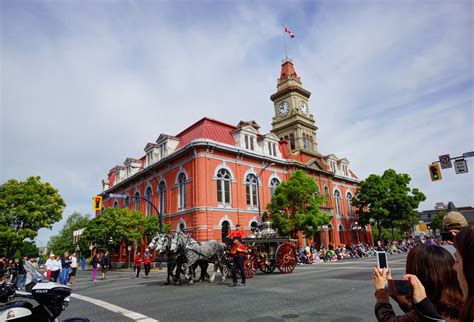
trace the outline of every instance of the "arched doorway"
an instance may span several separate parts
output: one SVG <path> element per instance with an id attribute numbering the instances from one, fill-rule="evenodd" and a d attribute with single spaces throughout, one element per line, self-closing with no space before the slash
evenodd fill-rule
<path id="1" fill-rule="evenodd" d="M 228 235 L 230 231 L 230 225 L 229 221 L 225 220 L 222 222 L 221 229 L 221 237 L 223 242 Z"/>

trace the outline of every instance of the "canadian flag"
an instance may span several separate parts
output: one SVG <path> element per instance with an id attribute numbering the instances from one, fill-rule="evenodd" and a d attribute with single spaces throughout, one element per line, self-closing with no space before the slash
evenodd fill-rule
<path id="1" fill-rule="evenodd" d="M 291 38 L 294 38 L 295 36 L 285 25 L 284 30 L 287 34 L 288 33 Z"/>

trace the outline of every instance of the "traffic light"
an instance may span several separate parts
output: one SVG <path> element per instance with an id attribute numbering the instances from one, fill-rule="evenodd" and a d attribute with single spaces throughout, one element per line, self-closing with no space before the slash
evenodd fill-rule
<path id="1" fill-rule="evenodd" d="M 442 180 L 442 178 L 440 166 L 438 163 L 434 163 L 430 165 L 429 166 L 429 170 L 432 182 L 433 181 L 437 181 Z"/>
<path id="2" fill-rule="evenodd" d="M 102 196 L 94 196 L 93 201 L 94 199 L 93 204 L 93 209 L 97 211 L 100 211 L 102 208 Z"/>

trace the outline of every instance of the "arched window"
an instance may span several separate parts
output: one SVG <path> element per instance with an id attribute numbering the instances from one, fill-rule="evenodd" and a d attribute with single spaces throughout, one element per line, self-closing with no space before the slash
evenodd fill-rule
<path id="1" fill-rule="evenodd" d="M 293 150 L 296 148 L 295 143 L 295 137 L 293 133 L 291 133 L 289 137 L 290 141 L 290 149 Z"/>
<path id="2" fill-rule="evenodd" d="M 137 191 L 134 195 L 135 210 L 141 211 L 140 210 L 140 193 Z"/>
<path id="3" fill-rule="evenodd" d="M 332 244 L 334 239 L 333 236 L 333 228 L 331 224 L 329 224 L 328 227 L 328 235 L 329 243 Z"/>
<path id="4" fill-rule="evenodd" d="M 328 208 L 329 206 L 329 190 L 327 186 L 324 189 L 325 199 L 325 203 Z"/>
<path id="5" fill-rule="evenodd" d="M 124 207 L 129 208 L 130 204 L 130 198 L 128 194 L 126 198 L 124 198 Z"/>
<path id="6" fill-rule="evenodd" d="M 339 236 L 340 242 L 341 244 L 345 244 L 344 237 L 343 226 L 341 225 L 340 224 L 338 228 L 339 232 Z"/>
<path id="7" fill-rule="evenodd" d="M 254 221 L 253 221 L 250 226 L 250 228 L 252 232 L 258 229 L 258 223 Z"/>
<path id="8" fill-rule="evenodd" d="M 118 208 L 119 207 L 118 202 L 119 201 L 115 200 L 113 206 L 114 208 Z"/>
<path id="9" fill-rule="evenodd" d="M 178 226 L 178 230 L 182 232 L 184 232 L 186 227 L 185 222 L 182 218 L 179 222 Z"/>
<path id="10" fill-rule="evenodd" d="M 223 240 L 228 236 L 229 232 L 230 223 L 226 220 L 225 219 L 222 223 L 221 234 L 222 241 Z"/>
<path id="11" fill-rule="evenodd" d="M 219 204 L 224 205 L 230 205 L 231 202 L 230 199 L 231 194 L 230 191 L 231 175 L 229 171 L 225 169 L 220 169 L 217 174 L 217 200 Z"/>
<path id="12" fill-rule="evenodd" d="M 247 205 L 251 207 L 257 207 L 257 178 L 255 174 L 248 174 L 245 181 L 246 183 L 246 195 Z"/>
<path id="13" fill-rule="evenodd" d="M 166 185 L 164 181 L 161 181 L 159 185 L 159 200 L 160 206 L 159 210 L 162 215 L 165 211 L 166 207 Z"/>
<path id="14" fill-rule="evenodd" d="M 335 190 L 334 195 L 336 207 L 336 213 L 337 215 L 341 215 L 341 195 L 339 191 L 337 190 Z"/>
<path id="15" fill-rule="evenodd" d="M 306 151 L 307 147 L 307 139 L 306 134 L 303 134 L 303 147 Z"/>
<path id="16" fill-rule="evenodd" d="M 270 188 L 271 196 L 273 197 L 274 194 L 277 186 L 281 183 L 280 182 L 277 178 L 272 178 L 270 182 Z"/>
<path id="17" fill-rule="evenodd" d="M 186 177 L 185 173 L 180 173 L 178 177 L 178 209 L 184 209 L 186 206 L 185 201 L 186 203 L 186 194 L 185 185 Z"/>
<path id="18" fill-rule="evenodd" d="M 354 213 L 353 212 L 353 206 L 351 205 L 352 195 L 349 191 L 346 196 L 347 200 L 348 208 L 348 213 L 351 217 Z"/>
<path id="19" fill-rule="evenodd" d="M 150 203 L 151 201 L 152 203 L 152 189 L 151 187 L 147 187 L 145 193 L 145 198 L 150 202 L 146 202 L 146 214 L 147 216 L 151 216 L 152 214 L 152 207 Z"/>

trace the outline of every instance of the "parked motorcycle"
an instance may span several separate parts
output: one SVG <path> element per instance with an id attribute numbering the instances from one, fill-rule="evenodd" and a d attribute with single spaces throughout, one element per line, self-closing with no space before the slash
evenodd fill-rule
<path id="1" fill-rule="evenodd" d="M 34 267 L 30 263 L 26 262 L 24 266 L 28 275 L 27 280 L 32 280 L 26 286 L 24 291 L 15 290 L 14 286 L 9 283 L 5 282 L 0 286 L 0 321 L 10 321 L 21 322 L 25 321 L 48 322 L 56 321 L 59 316 L 69 304 L 69 297 L 72 291 L 70 287 L 56 283 L 50 281 Z M 81 321 L 88 321 L 86 318 Z"/>

